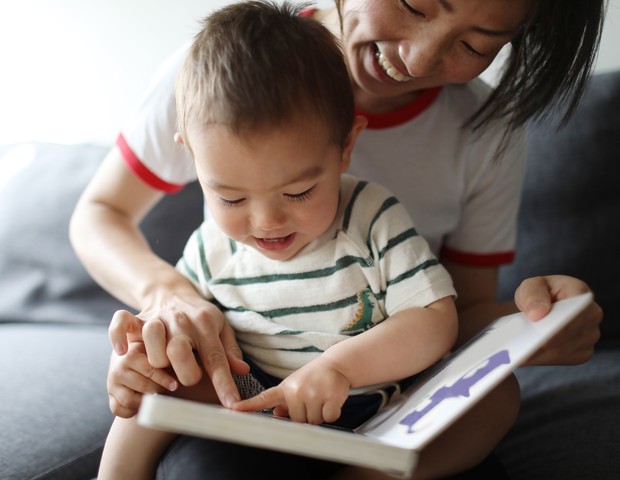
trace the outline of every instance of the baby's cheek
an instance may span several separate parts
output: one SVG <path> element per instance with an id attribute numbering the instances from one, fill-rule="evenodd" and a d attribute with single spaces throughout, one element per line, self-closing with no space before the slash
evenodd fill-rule
<path id="1" fill-rule="evenodd" d="M 242 239 L 247 233 L 246 222 L 243 217 L 231 211 L 213 213 L 213 218 L 223 232 L 228 236 L 237 241 Z"/>

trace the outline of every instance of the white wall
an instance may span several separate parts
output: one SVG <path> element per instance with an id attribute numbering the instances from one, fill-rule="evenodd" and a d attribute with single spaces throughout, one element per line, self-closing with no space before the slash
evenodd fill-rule
<path id="1" fill-rule="evenodd" d="M 224 4 L 226 0 L 22 0 L 13 2 L 0 0 L 0 63 L 3 73 L 0 77 L 0 144 L 31 139 L 65 143 L 85 141 L 110 142 L 125 118 L 136 105 L 150 77 L 162 60 L 196 32 L 197 20 L 211 8 Z"/>
<path id="2" fill-rule="evenodd" d="M 32 140 L 66 143 L 83 142 L 111 143 L 125 119 L 136 106 L 154 70 L 174 49 L 193 35 L 197 28 L 197 20 L 211 9 L 226 4 L 227 0 L 23 0 L 16 1 L 0 0 L 0 144 Z M 597 67 L 598 72 L 620 68 L 620 0 L 611 0 Z M 320 0 L 318 5 L 329 5 L 332 0 Z"/>
<path id="3" fill-rule="evenodd" d="M 609 71 L 620 68 L 620 0 L 610 0 L 604 29 L 603 32 L 602 41 L 597 62 L 596 70 L 600 72 Z"/>

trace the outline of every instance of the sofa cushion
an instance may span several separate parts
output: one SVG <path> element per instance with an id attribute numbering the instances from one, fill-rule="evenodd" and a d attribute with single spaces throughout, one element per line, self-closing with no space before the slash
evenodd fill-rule
<path id="1" fill-rule="evenodd" d="M 126 307 L 105 292 L 94 282 L 76 257 L 68 238 L 69 219 L 79 196 L 110 147 L 93 145 L 63 145 L 39 143 L 0 146 L 0 322 L 15 321 L 31 321 L 89 323 L 107 323 L 115 310 Z M 145 218 L 143 225 L 145 233 L 154 250 L 166 260 L 173 262 L 180 256 L 185 241 L 202 217 L 202 199 L 199 185 L 192 184 L 177 194 L 168 196 Z"/>
<path id="2" fill-rule="evenodd" d="M 106 387 L 106 376 L 111 350 L 105 325 L 50 324 L 27 323 L 0 324 L 0 437 L 0 479 L 75 480 L 87 480 L 96 476 L 103 445 L 113 418 L 108 406 Z"/>
<path id="3" fill-rule="evenodd" d="M 542 121 L 528 127 L 527 167 L 518 227 L 517 253 L 513 264 L 502 269 L 500 273 L 500 298 L 510 298 L 518 285 L 524 278 L 547 274 L 566 274 L 582 279 L 590 285 L 598 302 L 604 308 L 604 319 L 602 325 L 603 340 L 620 337 L 620 277 L 617 273 L 620 261 L 620 94 L 620 71 L 593 75 L 576 113 L 567 124 L 558 131 L 552 127 L 550 121 Z"/>

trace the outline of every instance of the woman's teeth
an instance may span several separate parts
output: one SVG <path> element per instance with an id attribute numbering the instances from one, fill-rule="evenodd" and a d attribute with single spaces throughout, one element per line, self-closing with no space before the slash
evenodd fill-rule
<path id="1" fill-rule="evenodd" d="M 400 73 L 383 55 L 379 49 L 377 49 L 376 56 L 378 63 L 389 77 L 397 81 L 402 82 L 409 81 L 411 78 Z"/>

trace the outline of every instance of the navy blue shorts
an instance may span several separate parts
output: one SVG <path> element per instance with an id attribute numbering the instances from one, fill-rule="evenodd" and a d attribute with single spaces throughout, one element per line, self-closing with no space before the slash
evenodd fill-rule
<path id="1" fill-rule="evenodd" d="M 343 405 L 340 418 L 336 422 L 325 425 L 352 430 L 364 423 L 408 387 L 409 387 L 420 374 L 416 374 L 403 380 L 395 382 L 376 390 L 350 396 Z M 244 356 L 244 360 L 250 365 L 250 373 L 244 376 L 233 375 L 242 398 L 249 398 L 256 395 L 262 391 L 277 385 L 283 380 L 265 372 L 250 359 Z"/>

